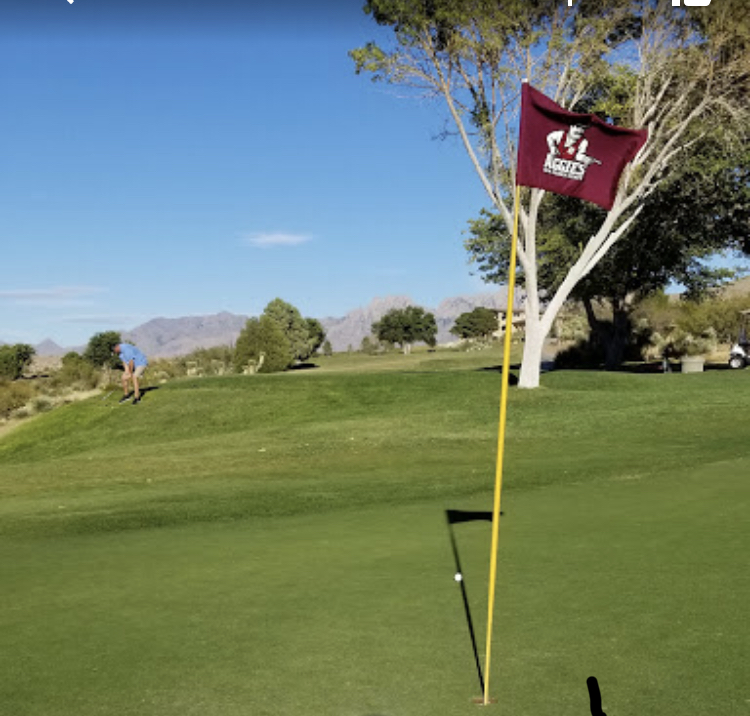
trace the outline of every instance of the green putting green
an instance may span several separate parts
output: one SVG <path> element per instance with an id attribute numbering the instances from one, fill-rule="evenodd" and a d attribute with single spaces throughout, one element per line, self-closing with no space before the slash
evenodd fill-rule
<path id="1" fill-rule="evenodd" d="M 176 382 L 149 394 L 140 409 L 108 408 L 99 398 L 44 415 L 0 439 L 0 704 L 15 716 L 303 714 L 307 716 L 384 716 L 476 713 L 480 686 L 445 510 L 491 510 L 499 379 L 494 371 L 448 370 L 427 372 L 329 372 Z M 537 392 L 512 391 L 490 690 L 498 714 L 589 714 L 586 677 L 597 676 L 606 713 L 738 714 L 747 709 L 744 655 L 747 651 L 745 547 L 748 542 L 748 450 L 742 424 L 732 418 L 737 393 L 747 388 L 750 374 L 718 371 L 694 377 L 551 373 Z M 490 523 L 481 521 L 452 525 L 481 664 L 484 660 Z"/>

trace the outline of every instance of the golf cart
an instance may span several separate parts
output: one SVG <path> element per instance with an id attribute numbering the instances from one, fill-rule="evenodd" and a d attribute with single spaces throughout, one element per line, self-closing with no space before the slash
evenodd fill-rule
<path id="1" fill-rule="evenodd" d="M 738 369 L 743 368 L 750 363 L 750 340 L 748 340 L 747 331 L 750 320 L 750 309 L 741 311 L 742 318 L 737 342 L 733 345 L 730 351 L 729 367 L 733 369 Z"/>

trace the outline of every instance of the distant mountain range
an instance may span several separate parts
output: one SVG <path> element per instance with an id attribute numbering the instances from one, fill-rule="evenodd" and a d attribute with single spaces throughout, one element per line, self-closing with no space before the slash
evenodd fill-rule
<path id="1" fill-rule="evenodd" d="M 176 318 L 156 318 L 129 331 L 122 331 L 123 340 L 134 343 L 150 357 L 173 357 L 187 354 L 197 349 L 226 345 L 233 345 L 249 316 L 222 312 L 217 314 Z M 371 334 L 371 326 L 390 310 L 418 304 L 406 296 L 390 296 L 382 298 L 375 298 L 369 305 L 355 309 L 340 318 L 331 317 L 319 319 L 324 328 L 334 351 L 346 351 L 350 346 L 355 350 L 359 348 L 363 339 Z M 449 331 L 458 316 L 478 306 L 496 309 L 505 309 L 507 302 L 507 293 L 504 287 L 495 292 L 447 298 L 435 308 L 422 307 L 434 314 L 438 325 L 438 343 L 447 343 L 456 339 Z M 39 356 L 60 356 L 71 350 L 82 352 L 82 346 L 64 348 L 48 339 L 35 346 Z M 517 293 L 515 302 L 517 310 L 521 308 L 523 296 Z"/>
<path id="2" fill-rule="evenodd" d="M 212 315 L 175 318 L 156 318 L 129 331 L 122 332 L 123 340 L 138 346 L 147 356 L 160 357 L 172 357 L 187 354 L 197 349 L 226 345 L 233 345 L 242 329 L 248 320 L 248 316 L 238 315 L 227 312 Z"/>
<path id="3" fill-rule="evenodd" d="M 377 321 L 390 310 L 403 308 L 410 305 L 418 305 L 407 296 L 392 296 L 373 300 L 368 306 L 351 311 L 342 318 L 328 318 L 320 320 L 326 331 L 326 336 L 335 351 L 345 351 L 351 346 L 355 351 L 359 348 L 363 339 L 371 334 L 372 324 Z M 438 328 L 437 342 L 442 344 L 457 340 L 450 332 L 458 316 L 479 306 L 495 309 L 505 309 L 507 305 L 507 290 L 503 288 L 497 292 L 455 297 L 443 300 L 436 309 L 422 306 L 434 314 Z M 522 298 L 516 297 L 516 307 L 521 308 Z"/>

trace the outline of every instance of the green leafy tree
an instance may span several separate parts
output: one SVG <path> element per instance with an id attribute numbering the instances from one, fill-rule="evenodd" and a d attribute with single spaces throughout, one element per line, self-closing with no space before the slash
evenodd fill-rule
<path id="1" fill-rule="evenodd" d="M 333 350 L 330 341 L 327 339 L 323 341 L 322 350 L 324 356 L 329 357 L 333 355 Z"/>
<path id="2" fill-rule="evenodd" d="M 295 361 L 305 361 L 311 354 L 311 346 L 308 322 L 301 315 L 297 308 L 277 297 L 265 307 L 263 314 L 276 323 L 286 337 L 291 347 L 292 357 L 289 366 Z"/>
<path id="3" fill-rule="evenodd" d="M 300 359 L 305 360 L 316 354 L 323 344 L 325 337 L 325 330 L 322 325 L 317 319 L 311 318 L 305 318 L 308 332 L 307 347 L 307 354 Z"/>
<path id="4" fill-rule="evenodd" d="M 99 367 L 117 368 L 121 362 L 113 352 L 114 347 L 122 341 L 120 333 L 116 331 L 109 331 L 105 332 L 100 332 L 91 337 L 83 354 L 84 359 L 94 366 Z"/>
<path id="5" fill-rule="evenodd" d="M 402 309 L 393 309 L 384 314 L 378 322 L 372 324 L 372 331 L 378 340 L 399 345 L 405 354 L 410 353 L 412 345 L 420 340 L 430 346 L 436 346 L 437 324 L 433 314 L 425 311 L 422 307 L 408 306 Z"/>
<path id="6" fill-rule="evenodd" d="M 616 201 L 573 255 L 556 290 L 543 300 L 537 264 L 539 225 L 550 203 L 549 193 L 536 189 L 522 191 L 517 252 L 526 292 L 525 342 L 519 386 L 538 387 L 543 342 L 572 292 L 640 218 L 646 200 L 692 148 L 708 122 L 740 137 L 748 125 L 747 79 L 750 68 L 750 37 L 744 0 L 725 0 L 707 7 L 673 7 L 670 0 L 585 0 L 568 3 L 558 0 L 483 2 L 464 0 L 368 0 L 364 9 L 380 26 L 391 29 L 394 43 L 385 49 L 373 41 L 350 52 L 357 72 L 369 72 L 374 79 L 413 88 L 416 92 L 442 98 L 451 121 L 493 206 L 510 233 L 512 229 L 515 188 L 516 140 L 520 90 L 523 77 L 568 110 L 593 112 L 605 119 L 625 126 L 649 129 L 649 142 L 622 175 Z"/>
<path id="7" fill-rule="evenodd" d="M 483 307 L 475 307 L 472 311 L 463 313 L 458 316 L 450 332 L 459 337 L 465 339 L 488 338 L 498 329 L 498 320 L 496 312 L 490 309 Z"/>
<path id="8" fill-rule="evenodd" d="M 16 380 L 22 376 L 25 369 L 31 362 L 35 353 L 35 349 L 29 344 L 0 345 L 0 377 L 12 380 Z"/>
<path id="9" fill-rule="evenodd" d="M 750 156 L 747 150 L 727 151 L 714 137 L 708 136 L 696 145 L 697 149 L 645 200 L 640 218 L 571 292 L 571 298 L 582 301 L 591 331 L 590 352 L 609 369 L 616 369 L 622 362 L 629 346 L 638 346 L 632 316 L 635 307 L 646 298 L 673 282 L 685 285 L 687 299 L 701 300 L 737 274 L 733 269 L 712 267 L 704 262 L 717 252 L 731 250 L 739 252 L 750 246 L 750 170 L 746 167 Z M 568 197 L 553 195 L 548 200 L 544 221 L 539 223 L 537 261 L 539 287 L 549 295 L 558 290 L 566 275 L 566 267 L 576 260 L 584 243 L 602 220 L 603 210 Z M 471 237 L 464 243 L 472 259 L 487 282 L 502 283 L 507 277 L 511 238 L 500 216 L 484 210 L 478 219 L 469 222 Z"/>
<path id="10" fill-rule="evenodd" d="M 286 370 L 291 364 L 293 360 L 291 344 L 278 323 L 265 314 L 257 318 L 249 319 L 238 337 L 235 347 L 234 361 L 237 372 L 242 372 L 249 362 L 254 361 L 257 365 L 263 355 L 263 361 L 259 371 L 263 373 L 271 373 Z"/>

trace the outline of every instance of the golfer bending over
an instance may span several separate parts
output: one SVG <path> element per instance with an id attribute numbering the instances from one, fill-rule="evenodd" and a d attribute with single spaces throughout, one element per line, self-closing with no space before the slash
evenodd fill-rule
<path id="1" fill-rule="evenodd" d="M 129 398 L 128 387 L 129 380 L 132 380 L 134 397 L 133 404 L 140 403 L 140 395 L 139 380 L 145 371 L 148 364 L 146 357 L 139 349 L 132 345 L 127 343 L 119 343 L 114 348 L 114 352 L 118 354 L 123 363 L 124 371 L 122 378 L 123 391 L 124 395 L 120 402 L 124 402 Z"/>

